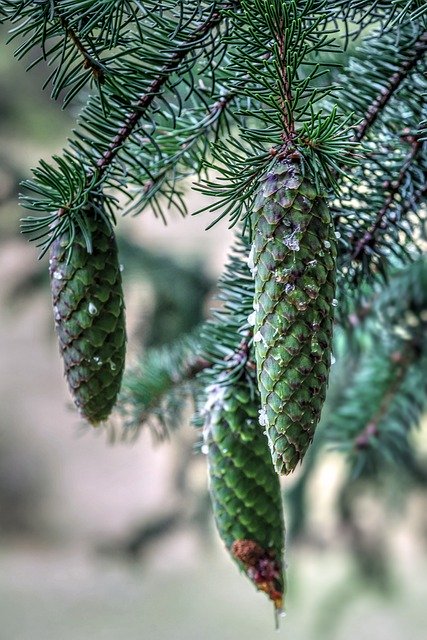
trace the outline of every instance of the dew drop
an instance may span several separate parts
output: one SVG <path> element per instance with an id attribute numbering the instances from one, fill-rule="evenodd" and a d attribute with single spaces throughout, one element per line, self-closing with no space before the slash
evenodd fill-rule
<path id="1" fill-rule="evenodd" d="M 110 361 L 110 368 L 112 371 L 116 370 L 117 366 L 116 365 L 113 361 Z"/>
<path id="2" fill-rule="evenodd" d="M 306 310 L 308 306 L 307 302 L 303 301 L 297 301 L 295 306 L 296 306 L 297 309 L 301 311 L 305 311 Z"/>
<path id="3" fill-rule="evenodd" d="M 338 300 L 334 298 L 331 303 L 333 307 L 337 307 L 338 305 Z"/>
<path id="4" fill-rule="evenodd" d="M 341 237 L 341 233 L 338 231 L 336 231 L 335 234 L 335 236 L 337 239 Z"/>
<path id="5" fill-rule="evenodd" d="M 331 243 L 329 241 L 325 240 L 323 243 L 324 247 L 328 249 L 329 248 L 331 247 Z"/>
<path id="6" fill-rule="evenodd" d="M 201 448 L 201 453 L 204 455 L 208 455 L 209 451 L 209 448 L 207 444 L 203 444 Z"/>
<path id="7" fill-rule="evenodd" d="M 93 302 L 89 302 L 88 306 L 88 310 L 89 314 L 93 316 L 97 314 L 98 313 L 98 309 L 94 303 Z"/>
<path id="8" fill-rule="evenodd" d="M 61 280 L 63 278 L 62 273 L 58 271 L 54 271 L 53 276 L 53 278 L 57 280 Z"/>
<path id="9" fill-rule="evenodd" d="M 253 338 L 253 341 L 256 343 L 261 342 L 263 339 L 263 337 L 260 331 L 259 331 L 257 332 L 256 332 Z"/>
<path id="10" fill-rule="evenodd" d="M 333 355 L 332 353 L 331 356 L 331 365 L 335 364 L 336 360 L 336 359 Z"/>
<path id="11" fill-rule="evenodd" d="M 295 289 L 295 285 L 291 284 L 287 284 L 285 287 L 285 293 L 289 293 L 293 291 Z"/>
<path id="12" fill-rule="evenodd" d="M 120 264 L 119 267 L 120 272 L 123 272 L 124 270 L 124 265 L 122 264 Z"/>

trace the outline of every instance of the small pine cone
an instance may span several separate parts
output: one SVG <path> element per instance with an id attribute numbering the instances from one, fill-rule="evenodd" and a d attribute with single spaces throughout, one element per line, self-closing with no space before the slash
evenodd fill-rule
<path id="1" fill-rule="evenodd" d="M 251 395 L 250 387 L 241 381 L 230 387 L 215 385 L 209 386 L 205 412 L 204 437 L 208 455 L 210 492 L 216 524 L 220 536 L 233 558 L 243 570 L 258 590 L 264 591 L 274 604 L 277 610 L 281 610 L 285 584 L 283 559 L 284 545 L 284 526 L 281 493 L 279 479 L 273 467 L 266 437 L 258 428 L 258 404 Z"/>
<path id="2" fill-rule="evenodd" d="M 263 178 L 255 204 L 253 216 L 253 242 L 249 262 L 255 281 L 254 307 L 255 311 L 254 344 L 262 407 L 259 421 L 266 429 L 275 468 L 280 473 L 290 473 L 302 459 L 313 437 L 325 398 L 330 365 L 334 309 L 336 254 L 336 241 L 332 219 L 324 198 L 319 195 L 301 155 L 295 151 L 286 158 L 278 161 Z"/>
<path id="3" fill-rule="evenodd" d="M 78 228 L 72 241 L 71 255 L 68 250 L 69 233 L 62 234 L 53 242 L 50 253 L 50 272 L 54 314 L 60 349 L 64 362 L 65 375 L 76 405 L 83 416 L 94 425 L 108 418 L 119 392 L 124 367 L 126 335 L 125 330 L 124 303 L 116 242 L 112 228 L 101 216 L 88 211 L 87 220 L 92 236 L 93 253 L 88 253 L 83 235 Z"/>

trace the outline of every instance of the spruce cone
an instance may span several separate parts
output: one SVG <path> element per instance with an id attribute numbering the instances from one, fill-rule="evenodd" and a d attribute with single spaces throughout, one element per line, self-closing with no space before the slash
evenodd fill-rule
<path id="1" fill-rule="evenodd" d="M 124 305 L 116 242 L 112 228 L 101 216 L 89 211 L 87 216 L 92 236 L 93 252 L 88 254 L 82 232 L 78 228 L 73 239 L 71 255 L 68 256 L 69 233 L 65 233 L 58 237 L 52 245 L 50 255 L 50 272 L 54 314 L 60 349 L 64 362 L 65 373 L 74 401 L 80 412 L 90 423 L 95 424 L 107 419 L 116 400 L 120 387 L 124 367 L 126 334 L 125 329 Z"/>
<path id="2" fill-rule="evenodd" d="M 324 198 L 319 195 L 300 154 L 295 151 L 277 162 L 262 180 L 253 214 L 253 244 L 249 261 L 255 280 L 254 314 L 255 318 L 254 342 L 261 402 L 260 423 L 266 428 L 275 468 L 280 473 L 290 473 L 303 457 L 313 437 L 325 398 L 331 357 L 335 284 L 336 242 L 332 219 Z"/>
<path id="3" fill-rule="evenodd" d="M 233 558 L 244 571 L 259 591 L 264 591 L 273 602 L 277 610 L 281 610 L 284 590 L 284 568 L 283 564 L 284 530 L 282 503 L 279 479 L 273 467 L 266 437 L 258 428 L 258 403 L 251 397 L 250 388 L 245 382 L 237 382 L 234 386 L 228 387 L 213 385 L 209 387 L 205 413 L 204 437 L 207 448 L 209 467 L 210 490 L 215 520 L 219 534 Z"/>

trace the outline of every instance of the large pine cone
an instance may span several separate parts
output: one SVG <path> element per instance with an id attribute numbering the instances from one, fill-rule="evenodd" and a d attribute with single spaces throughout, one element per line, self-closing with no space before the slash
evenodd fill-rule
<path id="1" fill-rule="evenodd" d="M 53 242 L 50 253 L 50 272 L 54 314 L 60 349 L 64 362 L 65 373 L 74 401 L 80 412 L 90 423 L 96 424 L 108 418 L 118 394 L 124 369 L 126 336 L 125 329 L 124 304 L 116 241 L 112 228 L 104 218 L 89 210 L 87 218 L 92 237 L 92 253 L 88 253 L 83 235 L 77 227 L 70 253 L 67 249 L 70 240 L 69 233 L 62 234 Z"/>
<path id="2" fill-rule="evenodd" d="M 294 151 L 286 157 L 277 161 L 262 180 L 253 213 L 253 244 L 249 261 L 255 280 L 255 318 L 254 343 L 262 407 L 259 420 L 266 428 L 275 468 L 280 473 L 290 473 L 303 457 L 313 437 L 321 412 L 325 397 L 330 366 L 334 308 L 336 252 L 336 241 L 332 219 L 324 198 L 318 192 L 301 155 Z"/>
<path id="3" fill-rule="evenodd" d="M 212 385 L 208 390 L 205 414 L 204 437 L 208 455 L 210 490 L 215 520 L 219 534 L 233 558 L 257 588 L 267 594 L 277 609 L 281 609 L 284 590 L 284 568 L 283 563 L 284 541 L 284 528 L 282 503 L 279 479 L 273 467 L 266 437 L 258 427 L 258 394 L 254 399 L 246 382 L 238 382 L 231 386 Z"/>

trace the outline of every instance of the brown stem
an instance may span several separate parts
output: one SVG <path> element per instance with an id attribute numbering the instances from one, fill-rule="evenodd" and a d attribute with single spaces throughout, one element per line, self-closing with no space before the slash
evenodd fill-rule
<path id="1" fill-rule="evenodd" d="M 280 99 L 283 119 L 284 132 L 282 134 L 282 138 L 285 143 L 289 142 L 295 135 L 295 124 L 292 118 L 289 120 L 289 113 L 285 103 L 292 104 L 293 98 L 291 87 L 287 74 L 286 65 L 286 55 L 285 46 L 284 27 L 283 22 L 281 22 L 279 32 L 276 36 L 278 42 L 280 61 L 280 80 L 283 93 L 285 97 Z"/>
<path id="2" fill-rule="evenodd" d="M 69 27 L 65 18 L 60 17 L 61 24 L 65 31 L 67 37 L 69 37 L 79 52 L 80 52 L 84 59 L 83 67 L 87 69 L 91 69 L 93 75 L 101 84 L 104 80 L 104 71 L 102 66 L 87 50 L 73 29 Z"/>
<path id="3" fill-rule="evenodd" d="M 412 71 L 427 51 L 427 32 L 423 32 L 416 41 L 409 57 L 403 61 L 399 69 L 389 79 L 387 84 L 380 92 L 368 108 L 362 121 L 358 126 L 355 132 L 354 137 L 355 141 L 360 142 L 377 119 L 382 110 L 387 104 L 411 71 Z"/>

